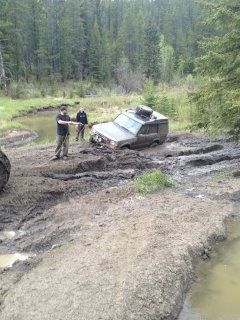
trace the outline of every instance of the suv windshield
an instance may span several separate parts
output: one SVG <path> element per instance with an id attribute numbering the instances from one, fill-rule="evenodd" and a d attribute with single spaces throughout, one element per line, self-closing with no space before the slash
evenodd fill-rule
<path id="1" fill-rule="evenodd" d="M 136 135 L 140 128 L 141 128 L 142 124 L 134 120 L 123 114 L 121 114 L 114 120 L 114 124 L 115 123 L 124 128 L 133 134 Z"/>

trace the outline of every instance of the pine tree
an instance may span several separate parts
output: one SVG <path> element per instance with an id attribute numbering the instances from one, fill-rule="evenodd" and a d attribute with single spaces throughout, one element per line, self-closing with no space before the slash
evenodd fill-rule
<path id="1" fill-rule="evenodd" d="M 95 19 L 93 27 L 92 34 L 90 41 L 89 54 L 89 76 L 98 82 L 102 82 L 102 49 L 101 38 L 99 28 L 99 26 L 97 22 L 97 19 Z"/>
<path id="2" fill-rule="evenodd" d="M 174 49 L 167 43 L 166 42 L 163 35 L 161 36 L 160 47 L 160 66 L 161 80 L 168 83 L 173 79 L 174 69 L 174 63 L 175 65 L 174 56 Z"/>
<path id="3" fill-rule="evenodd" d="M 71 0 L 69 4 L 70 8 L 70 15 L 69 17 L 71 25 L 72 41 L 71 40 L 72 56 L 72 77 L 78 80 L 83 80 L 84 74 L 85 55 L 86 45 L 86 37 L 84 27 L 83 4 L 83 0 Z"/>
<path id="4" fill-rule="evenodd" d="M 160 77 L 159 62 L 159 35 L 157 27 L 151 23 L 149 23 L 146 28 L 145 31 L 145 48 L 144 61 L 145 73 L 148 78 L 152 78 L 156 84 Z"/>
<path id="5" fill-rule="evenodd" d="M 26 40 L 24 36 L 26 29 L 26 13 L 28 13 L 27 7 L 25 2 L 23 3 L 16 0 L 7 0 L 5 5 L 6 19 L 9 25 L 9 29 L 7 31 L 8 42 L 7 47 L 8 45 L 9 59 L 9 69 L 13 75 L 16 80 L 27 77 L 26 70 L 26 56 L 25 58 L 24 53 L 26 46 Z"/>
<path id="6" fill-rule="evenodd" d="M 163 33 L 168 45 L 162 57 L 169 57 L 173 47 L 175 61 L 179 62 L 180 74 L 183 76 L 193 69 L 192 58 L 198 54 L 197 42 L 201 29 L 197 27 L 199 16 L 199 8 L 193 1 L 185 0 L 153 0 L 62 0 L 0 0 L 0 30 L 1 60 L 4 64 L 6 76 L 9 80 L 43 81 L 47 80 L 54 81 L 72 79 L 83 80 L 89 77 L 94 78 L 98 82 L 108 81 L 114 76 L 116 67 L 124 60 L 129 62 L 132 73 L 142 73 L 143 68 L 147 77 L 151 76 L 155 83 L 160 80 L 160 75 L 159 35 Z"/>
<path id="7" fill-rule="evenodd" d="M 59 56 L 60 70 L 59 70 L 61 75 L 62 81 L 64 81 L 70 78 L 71 78 L 72 72 L 72 58 L 73 60 L 72 51 L 72 37 L 73 37 L 72 33 L 72 29 L 70 23 L 70 8 L 68 4 L 63 0 L 61 0 L 59 6 Z"/>
<path id="8" fill-rule="evenodd" d="M 147 106 L 149 107 L 153 107 L 157 105 L 157 96 L 156 94 L 153 80 L 149 78 L 145 82 L 142 94 L 142 103 Z"/>
<path id="9" fill-rule="evenodd" d="M 205 54 L 200 57 L 197 61 L 198 65 L 198 72 L 205 76 L 205 84 L 196 92 L 190 97 L 196 106 L 194 116 L 194 125 L 204 127 L 209 130 L 213 129 L 222 131 L 224 130 L 237 135 L 240 135 L 240 59 L 239 55 L 240 45 L 240 5 L 238 1 L 228 0 L 222 1 L 218 0 L 215 4 L 208 2 L 204 4 L 210 14 L 209 18 L 205 21 L 207 25 L 215 26 L 216 35 L 205 40 L 202 44 L 202 48 Z"/>

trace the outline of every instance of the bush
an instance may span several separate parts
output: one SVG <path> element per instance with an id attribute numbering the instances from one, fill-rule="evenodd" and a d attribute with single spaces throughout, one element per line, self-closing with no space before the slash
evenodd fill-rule
<path id="1" fill-rule="evenodd" d="M 155 191 L 160 190 L 166 187 L 171 187 L 174 185 L 173 180 L 169 177 L 167 176 L 159 170 L 155 170 L 148 172 L 134 179 L 134 187 L 136 192 L 143 194 L 151 193 Z"/>
<path id="2" fill-rule="evenodd" d="M 173 100 L 169 99 L 168 97 L 164 95 L 165 96 L 160 97 L 157 104 L 156 108 L 156 112 L 157 111 L 167 116 L 168 116 L 173 119 L 177 117 L 177 112 L 176 107 Z"/>
<path id="3" fill-rule="evenodd" d="M 150 107 L 155 107 L 157 104 L 157 96 L 155 92 L 155 89 L 153 80 L 149 78 L 145 82 L 142 94 L 142 103 L 147 106 Z"/>
<path id="4" fill-rule="evenodd" d="M 85 96 L 85 90 L 82 80 L 79 84 L 79 85 L 78 89 L 77 94 L 80 98 L 84 98 Z"/>
<path id="5" fill-rule="evenodd" d="M 34 98 L 38 98 L 41 96 L 41 92 L 40 91 L 35 83 L 27 83 L 23 81 L 19 82 L 12 82 L 8 87 L 8 96 L 9 96 L 13 99 L 21 99 L 33 97 Z"/>

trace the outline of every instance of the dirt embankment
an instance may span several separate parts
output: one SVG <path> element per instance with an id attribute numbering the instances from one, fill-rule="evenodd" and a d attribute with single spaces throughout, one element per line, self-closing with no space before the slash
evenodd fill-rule
<path id="1" fill-rule="evenodd" d="M 139 152 L 129 151 L 119 151 L 113 152 L 104 149 L 71 147 L 70 161 L 49 162 L 48 159 L 53 151 L 53 147 L 32 149 L 27 153 L 22 150 L 12 151 L 10 155 L 13 168 L 11 179 L 0 201 L 1 229 L 21 229 L 24 233 L 6 242 L 1 242 L 1 252 L 8 253 L 17 251 L 37 253 L 36 257 L 31 260 L 16 264 L 13 268 L 0 274 L 2 301 L 0 315 L 1 319 L 57 319 L 85 320 L 106 319 L 176 319 L 188 289 L 194 278 L 194 267 L 200 257 L 209 258 L 213 244 L 225 236 L 224 220 L 230 216 L 239 214 L 240 187 L 239 172 L 239 148 L 237 144 L 221 140 L 211 141 L 207 138 L 190 136 L 177 136 L 164 146 L 158 148 Z M 129 182 L 135 175 L 155 166 L 172 175 L 177 184 L 173 189 L 146 196 L 135 195 Z"/>

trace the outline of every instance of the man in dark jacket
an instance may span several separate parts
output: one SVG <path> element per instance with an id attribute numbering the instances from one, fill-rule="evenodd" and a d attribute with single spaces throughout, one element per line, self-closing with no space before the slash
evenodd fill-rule
<path id="1" fill-rule="evenodd" d="M 68 114 L 68 112 L 67 107 L 63 106 L 60 109 L 60 113 L 56 116 L 57 128 L 57 146 L 55 152 L 55 156 L 51 159 L 54 160 L 60 159 L 61 150 L 62 152 L 63 150 L 63 158 L 65 161 L 68 157 L 69 139 L 69 125 L 75 125 L 78 123 L 71 121 L 71 120 Z"/>
<path id="2" fill-rule="evenodd" d="M 79 135 L 81 140 L 85 139 L 84 138 L 84 135 L 85 129 L 88 124 L 88 120 L 87 115 L 83 108 L 84 107 L 80 107 L 79 111 L 76 116 L 76 120 L 79 124 L 77 128 L 77 132 L 76 141 L 79 141 Z"/>

